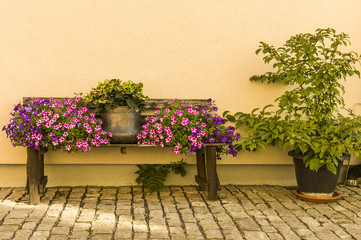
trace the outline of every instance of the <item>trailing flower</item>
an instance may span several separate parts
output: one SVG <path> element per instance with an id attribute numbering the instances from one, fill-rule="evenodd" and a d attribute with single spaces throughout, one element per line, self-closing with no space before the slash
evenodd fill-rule
<path id="1" fill-rule="evenodd" d="M 225 127 L 225 121 L 217 112 L 218 108 L 214 104 L 211 98 L 206 101 L 211 105 L 206 107 L 199 105 L 200 106 L 187 105 L 174 98 L 165 109 L 160 110 L 156 110 L 154 116 L 150 116 L 145 119 L 147 123 L 142 126 L 142 130 L 137 136 L 138 144 L 156 145 L 162 147 L 169 146 L 174 147 L 172 151 L 176 154 L 183 153 L 189 155 L 199 149 L 204 148 L 206 143 L 222 143 L 225 145 L 218 148 L 218 153 L 231 154 L 236 157 L 237 153 L 233 147 L 233 141 L 240 139 L 240 134 L 234 132 L 235 128 L 231 126 Z"/>
<path id="2" fill-rule="evenodd" d="M 59 149 L 63 149 L 69 152 L 80 150 L 86 152 L 94 147 L 98 147 L 103 144 L 108 144 L 111 136 L 111 132 L 102 131 L 102 121 L 97 119 L 94 113 L 90 113 L 82 98 L 77 97 L 73 99 L 69 98 L 61 100 L 50 98 L 46 99 L 32 98 L 28 98 L 22 104 L 20 103 L 15 106 L 11 115 L 10 123 L 4 126 L 2 130 L 6 132 L 11 141 L 14 146 L 19 145 L 26 147 L 32 147 L 36 150 L 45 149 L 55 150 Z"/>

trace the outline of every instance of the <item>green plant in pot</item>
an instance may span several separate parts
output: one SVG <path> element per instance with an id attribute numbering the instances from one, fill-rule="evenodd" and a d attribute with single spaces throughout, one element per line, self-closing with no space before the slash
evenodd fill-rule
<path id="1" fill-rule="evenodd" d="M 94 105 L 96 113 L 100 113 L 104 122 L 104 129 L 113 133 L 111 140 L 111 143 L 136 143 L 137 141 L 136 136 L 140 129 L 141 124 L 140 113 L 146 108 L 146 104 L 145 100 L 149 98 L 143 95 L 143 83 L 135 83 L 131 81 L 122 81 L 118 79 L 111 79 L 100 82 L 96 88 L 92 88 L 90 92 L 85 96 L 85 100 L 89 102 L 89 104 Z"/>
<path id="2" fill-rule="evenodd" d="M 308 33 L 292 36 L 282 47 L 276 48 L 262 41 L 256 54 L 261 52 L 266 55 L 263 59 L 265 63 L 273 62 L 274 72 L 268 72 L 262 75 L 252 76 L 250 80 L 271 83 L 280 83 L 291 86 L 282 95 L 275 100 L 277 106 L 269 105 L 262 109 L 255 109 L 250 113 L 239 112 L 232 115 L 228 111 L 223 114 L 230 121 L 235 123 L 238 129 L 245 128 L 246 134 L 242 137 L 242 141 L 234 148 L 239 151 L 243 149 L 250 151 L 262 149 L 267 145 L 280 144 L 293 158 L 295 163 L 297 183 L 301 194 L 312 197 L 329 198 L 333 195 L 343 161 L 351 155 L 359 156 L 361 149 L 361 118 L 357 116 L 350 110 L 344 109 L 345 102 L 343 98 L 344 86 L 340 83 L 348 77 L 355 75 L 360 76 L 360 72 L 355 68 L 355 64 L 360 62 L 359 54 L 352 52 L 341 52 L 350 44 L 348 35 L 344 33 L 339 34 L 333 29 L 319 29 L 313 34 Z M 318 179 L 322 176 L 326 179 Z"/>

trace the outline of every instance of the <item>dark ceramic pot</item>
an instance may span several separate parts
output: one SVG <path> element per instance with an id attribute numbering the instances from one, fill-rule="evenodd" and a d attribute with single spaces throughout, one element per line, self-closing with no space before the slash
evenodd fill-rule
<path id="1" fill-rule="evenodd" d="M 288 153 L 293 159 L 295 166 L 295 170 L 296 178 L 298 186 L 298 190 L 300 194 L 310 197 L 321 198 L 331 198 L 333 195 L 338 181 L 341 168 L 343 164 L 343 160 L 349 159 L 349 155 L 344 155 L 341 160 L 338 161 L 337 172 L 338 173 L 334 174 L 328 170 L 327 170 L 326 166 L 320 168 L 317 172 L 313 171 L 306 167 L 303 161 L 304 156 L 300 154 L 296 154 L 292 151 Z"/>
<path id="2" fill-rule="evenodd" d="M 137 139 L 136 137 L 141 127 L 140 112 L 136 112 L 132 109 L 127 107 L 118 107 L 108 111 L 103 112 L 102 116 L 103 122 L 103 130 L 112 132 L 112 137 L 110 140 L 111 143 L 136 143 Z"/>

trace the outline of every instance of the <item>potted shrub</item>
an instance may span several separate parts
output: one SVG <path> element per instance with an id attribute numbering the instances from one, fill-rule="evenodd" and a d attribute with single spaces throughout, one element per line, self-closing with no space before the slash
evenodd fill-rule
<path id="1" fill-rule="evenodd" d="M 356 75 L 360 78 L 360 73 L 354 66 L 361 60 L 356 52 L 342 52 L 349 43 L 349 36 L 344 33 L 337 34 L 335 29 L 327 29 L 319 29 L 313 34 L 308 33 L 292 36 L 282 47 L 276 48 L 262 41 L 256 54 L 261 52 L 266 55 L 263 59 L 266 64 L 274 60 L 273 67 L 276 71 L 254 76 L 249 80 L 272 83 L 281 83 L 292 87 L 275 100 L 277 107 L 269 105 L 262 109 L 255 109 L 250 113 L 239 112 L 233 115 L 227 112 L 223 113 L 227 119 L 235 123 L 237 128 L 246 128 L 248 133 L 243 136 L 241 143 L 234 146 L 238 151 L 242 149 L 252 151 L 263 148 L 269 144 L 280 144 L 294 159 L 297 181 L 300 194 L 311 197 L 328 198 L 332 197 L 336 186 L 342 162 L 351 155 L 359 156 L 361 148 L 361 118 L 353 114 L 351 110 L 344 109 L 344 100 L 342 96 L 345 87 L 340 82 L 350 76 Z M 317 177 L 326 177 L 323 180 Z"/>
<path id="2" fill-rule="evenodd" d="M 6 132 L 11 141 L 14 146 L 19 145 L 25 147 L 31 147 L 38 151 L 55 150 L 64 150 L 68 152 L 79 151 L 87 152 L 94 147 L 98 147 L 103 144 L 108 144 L 111 133 L 107 132 L 102 129 L 102 121 L 96 118 L 94 113 L 90 113 L 84 102 L 81 98 L 68 98 L 61 100 L 50 98 L 41 99 L 37 98 L 30 98 L 25 100 L 22 104 L 20 103 L 15 106 L 11 115 L 10 123 L 4 126 L 2 130 Z"/>
<path id="3" fill-rule="evenodd" d="M 149 98 L 143 95 L 143 83 L 135 83 L 131 81 L 124 82 L 118 79 L 112 79 L 99 83 L 97 87 L 92 89 L 85 97 L 86 101 L 95 106 L 95 112 L 100 113 L 104 122 L 104 129 L 113 133 L 111 140 L 112 143 L 137 143 L 136 135 L 140 129 L 141 123 L 140 117 L 141 111 L 145 109 L 146 105 L 145 100 Z"/>

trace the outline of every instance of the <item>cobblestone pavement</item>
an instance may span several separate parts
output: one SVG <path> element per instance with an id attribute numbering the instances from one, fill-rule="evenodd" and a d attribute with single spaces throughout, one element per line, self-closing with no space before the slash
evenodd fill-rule
<path id="1" fill-rule="evenodd" d="M 294 189 L 277 186 L 242 186 L 231 185 L 222 187 L 217 201 L 207 201 L 203 192 L 199 192 L 196 186 L 176 186 L 168 187 L 158 194 L 150 194 L 143 191 L 139 186 L 127 187 L 69 187 L 47 188 L 39 205 L 28 205 L 28 197 L 22 188 L 0 188 L 0 239 L 29 239 L 33 240 L 46 239 L 52 240 L 69 239 L 203 239 L 249 239 L 253 240 L 264 239 L 361 239 L 361 188 L 355 188 L 338 186 L 337 191 L 342 196 L 338 201 L 331 203 L 315 203 L 302 201 L 294 196 Z"/>

